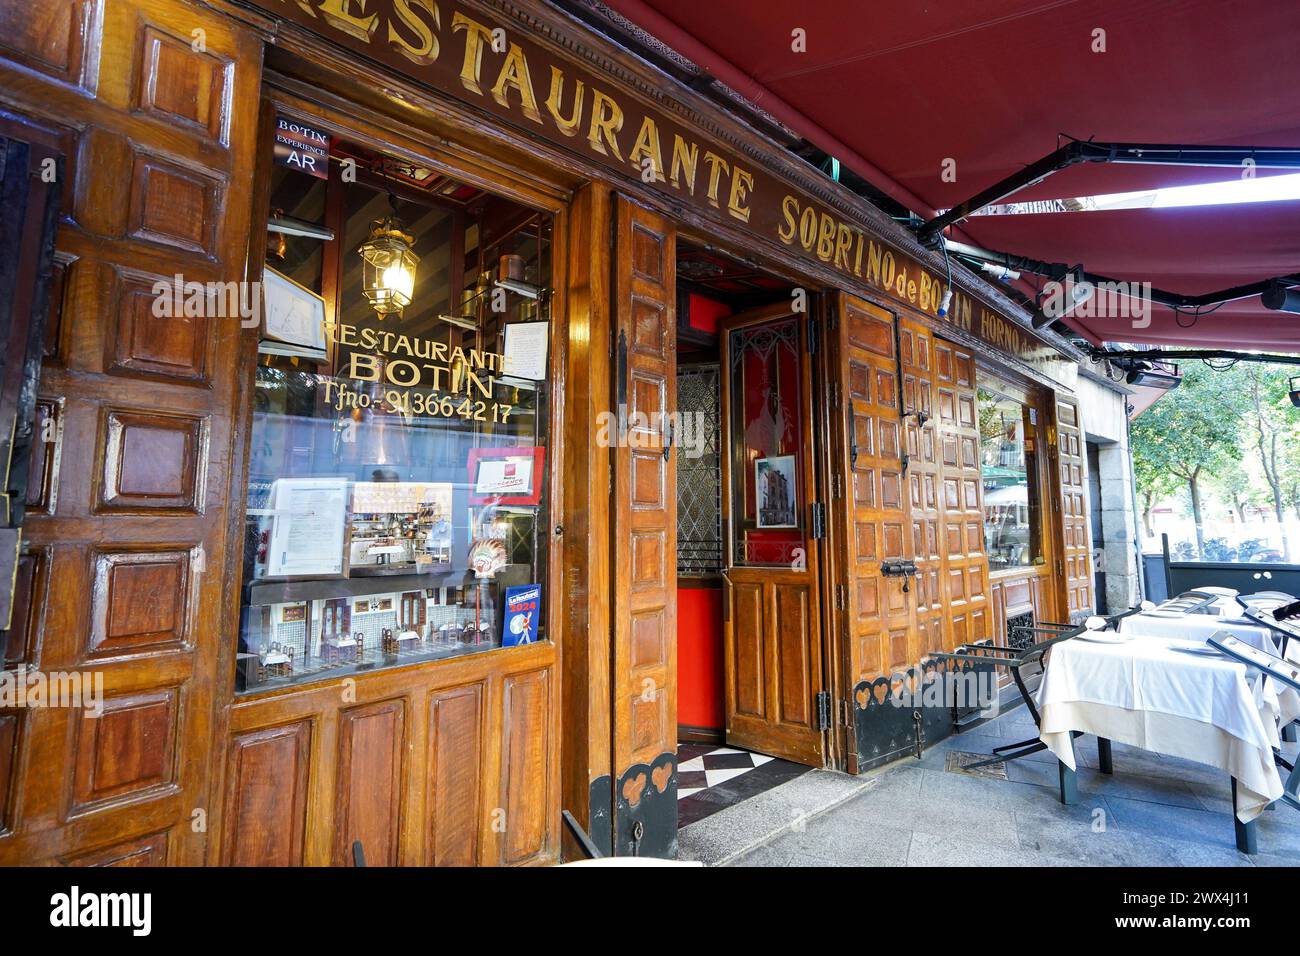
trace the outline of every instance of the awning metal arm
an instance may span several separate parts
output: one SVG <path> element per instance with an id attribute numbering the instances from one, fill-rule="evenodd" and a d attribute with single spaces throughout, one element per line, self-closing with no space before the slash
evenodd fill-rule
<path id="1" fill-rule="evenodd" d="M 1300 365 L 1300 354 L 1274 354 L 1254 353 L 1223 349 L 1157 349 L 1123 350 L 1092 349 L 1091 354 L 1095 359 L 1128 360 L 1138 359 L 1145 360 L 1215 360 L 1248 361 L 1255 362 Z"/>
<path id="2" fill-rule="evenodd" d="M 1248 162 L 1259 168 L 1300 168 L 1300 149 L 1263 147 L 1204 146 L 1122 143 L 1103 143 L 1070 139 L 1064 146 L 916 227 L 917 235 L 922 243 L 933 246 L 943 230 L 978 211 L 1046 178 L 1057 171 L 1085 162 L 1154 165 L 1225 167 L 1244 168 Z"/>
<path id="3" fill-rule="evenodd" d="M 1011 270 L 1032 272 L 1060 282 L 1068 275 L 1074 275 L 1094 285 L 1119 282 L 1118 280 L 1064 264 L 1048 262 L 945 239 L 945 244 L 950 254 L 1003 266 Z M 1197 295 L 1185 295 L 1152 287 L 1150 294 L 1152 301 L 1176 309 L 1194 309 L 1262 294 L 1277 283 L 1287 286 L 1300 285 L 1300 273 L 1297 273 Z"/>

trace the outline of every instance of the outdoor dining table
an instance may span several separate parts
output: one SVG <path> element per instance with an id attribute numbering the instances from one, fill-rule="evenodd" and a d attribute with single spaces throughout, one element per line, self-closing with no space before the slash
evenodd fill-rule
<path id="1" fill-rule="evenodd" d="M 1223 614 L 1166 614 L 1155 608 L 1121 619 L 1118 628 L 1121 634 L 1191 640 L 1203 643 L 1211 636 L 1226 632 L 1249 646 L 1275 654 L 1280 653 L 1275 633 L 1239 615 L 1240 607 L 1234 602 L 1223 604 Z M 1292 741 L 1296 739 L 1294 721 L 1300 717 L 1300 692 L 1288 687 L 1278 689 L 1276 720 L 1265 722 L 1269 730 L 1279 729 L 1282 740 Z M 1290 640 L 1284 658 L 1300 665 L 1300 640 Z"/>
<path id="2" fill-rule="evenodd" d="M 1077 732 L 1097 736 L 1100 771 L 1112 773 L 1111 741 L 1117 741 L 1134 747 L 1215 766 L 1231 775 L 1237 846 L 1244 852 L 1255 852 L 1254 818 L 1284 792 L 1272 751 L 1278 742 L 1277 720 L 1289 709 L 1280 699 L 1274 682 L 1265 681 L 1244 665 L 1212 652 L 1202 636 L 1145 636 L 1108 630 L 1090 632 L 1053 647 L 1039 692 L 1040 738 L 1059 759 L 1061 800 L 1066 803 L 1077 802 L 1076 760 L 1072 741 Z"/>

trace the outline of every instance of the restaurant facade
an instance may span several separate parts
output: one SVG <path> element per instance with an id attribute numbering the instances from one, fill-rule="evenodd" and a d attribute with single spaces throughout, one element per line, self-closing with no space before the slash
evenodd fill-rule
<path id="1" fill-rule="evenodd" d="M 1086 421 L 1123 420 L 1124 390 L 1061 336 L 1033 329 L 1019 304 L 734 116 L 549 4 L 476 0 L 53 0 L 0 7 L 0 118 L 6 203 L 23 191 L 19 254 L 8 355 L 27 355 L 28 405 L 17 399 L 10 514 L 17 551 L 4 665 L 9 674 L 102 674 L 100 706 L 0 708 L 0 864 L 107 865 L 423 865 L 542 865 L 574 854 L 560 815 L 567 809 L 605 852 L 661 856 L 676 852 L 678 740 L 713 740 L 806 764 L 862 773 L 952 733 L 955 709 L 911 704 L 945 669 L 926 655 L 980 639 L 1003 643 L 1013 624 L 1077 619 L 1095 608 Z"/>

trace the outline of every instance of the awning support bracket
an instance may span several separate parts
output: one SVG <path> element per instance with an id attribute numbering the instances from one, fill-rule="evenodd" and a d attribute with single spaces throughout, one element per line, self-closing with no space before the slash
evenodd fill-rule
<path id="1" fill-rule="evenodd" d="M 1300 149 L 1264 147 L 1196 146 L 1160 144 L 1108 143 L 1070 139 L 1063 146 L 927 221 L 915 227 L 919 241 L 928 246 L 937 247 L 942 231 L 982 209 L 1048 177 L 1057 171 L 1083 163 L 1104 163 L 1242 168 L 1248 161 L 1261 168 L 1300 168 Z"/>

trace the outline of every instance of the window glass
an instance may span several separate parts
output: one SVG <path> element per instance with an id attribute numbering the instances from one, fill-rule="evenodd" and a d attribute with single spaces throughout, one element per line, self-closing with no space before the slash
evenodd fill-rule
<path id="1" fill-rule="evenodd" d="M 728 335 L 731 486 L 730 513 L 734 565 L 790 566 L 802 558 L 805 545 L 803 502 L 802 370 L 798 319 L 792 318 L 735 330 Z"/>
<path id="2" fill-rule="evenodd" d="M 1035 414 L 1031 408 L 1004 392 L 995 379 L 980 385 L 978 393 L 985 541 L 991 571 L 1042 563 Z"/>
<path id="3" fill-rule="evenodd" d="M 238 675 L 240 690 L 265 689 L 310 679 L 456 656 L 548 638 L 543 618 L 547 553 L 547 415 L 549 403 L 550 218 L 442 177 L 336 142 L 333 159 L 357 157 L 358 181 L 345 183 L 334 164 L 328 182 L 279 167 L 273 180 L 262 337 L 254 390 Z M 409 258 L 384 260 L 378 270 L 362 254 L 376 236 L 375 223 L 391 216 Z M 400 314 L 375 311 L 386 295 L 409 299 Z M 273 231 L 276 219 L 291 224 L 293 235 Z"/>

